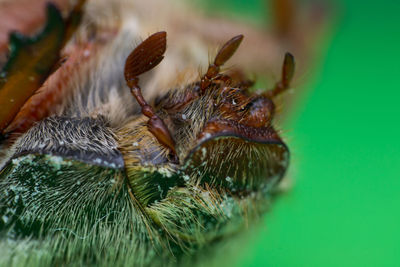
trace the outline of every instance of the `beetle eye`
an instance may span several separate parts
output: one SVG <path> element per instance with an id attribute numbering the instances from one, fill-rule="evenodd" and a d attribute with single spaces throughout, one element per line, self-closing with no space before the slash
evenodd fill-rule
<path id="1" fill-rule="evenodd" d="M 241 111 L 249 110 L 253 105 L 253 102 L 249 102 L 249 103 L 242 107 L 240 110 Z"/>

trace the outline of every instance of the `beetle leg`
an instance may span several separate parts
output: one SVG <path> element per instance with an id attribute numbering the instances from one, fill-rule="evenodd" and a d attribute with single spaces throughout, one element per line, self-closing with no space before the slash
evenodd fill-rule
<path id="1" fill-rule="evenodd" d="M 285 56 L 283 65 L 282 70 L 282 74 L 281 81 L 278 82 L 273 89 L 268 91 L 263 94 L 265 97 L 272 98 L 280 94 L 286 90 L 290 87 L 290 83 L 293 77 L 295 68 L 295 63 L 293 55 L 289 53 L 286 53 Z"/>
<path id="2" fill-rule="evenodd" d="M 14 121 L 24 105 L 38 89 L 42 86 L 44 81 L 49 77 L 57 64 L 60 52 L 63 47 L 69 40 L 79 25 L 82 15 L 82 10 L 85 0 L 78 0 L 65 22 L 59 10 L 52 4 L 47 4 L 47 22 L 41 33 L 32 37 L 26 37 L 18 33 L 12 33 L 10 36 L 10 58 L 1 71 L 0 76 L 0 133 L 4 136 L 10 133 L 7 127 Z"/>
<path id="3" fill-rule="evenodd" d="M 139 79 L 137 76 L 150 70 L 160 63 L 164 57 L 163 55 L 166 49 L 166 32 L 157 32 L 149 37 L 145 40 L 131 52 L 126 61 L 124 73 L 127 84 L 130 89 L 132 94 L 135 98 L 142 109 L 142 114 L 149 118 L 147 125 L 149 130 L 157 139 L 160 143 L 172 151 L 176 156 L 175 143 L 167 127 L 161 118 L 157 115 L 152 107 L 144 100 L 139 83 L 138 85 Z"/>
<path id="4" fill-rule="evenodd" d="M 219 71 L 220 71 L 220 67 L 228 61 L 235 52 L 239 46 L 243 39 L 243 35 L 237 35 L 224 44 L 217 54 L 215 58 L 213 63 L 209 65 L 208 69 L 206 73 L 201 79 L 201 90 L 203 94 L 211 83 L 214 78 L 218 77 Z"/>

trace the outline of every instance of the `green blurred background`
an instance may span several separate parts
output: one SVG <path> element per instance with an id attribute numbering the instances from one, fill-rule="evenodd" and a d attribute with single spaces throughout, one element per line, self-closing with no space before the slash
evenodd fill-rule
<path id="1" fill-rule="evenodd" d="M 247 240 L 236 247 L 237 252 L 230 255 L 221 255 L 222 263 L 238 266 L 400 266 L 400 113 L 399 103 L 400 99 L 400 0 L 349 0 L 331 2 L 335 8 L 336 22 L 332 28 L 332 34 L 311 83 L 311 87 L 306 96 L 298 102 L 291 118 L 283 128 L 289 131 L 287 135 L 292 153 L 292 162 L 290 174 L 295 180 L 291 190 L 275 199 L 270 211 L 263 219 L 264 223 L 260 229 L 248 234 Z M 262 0 L 225 0 L 213 1 L 209 0 L 204 4 L 210 9 L 227 11 L 230 16 L 242 16 L 249 20 L 260 21 L 265 11 L 262 6 Z"/>

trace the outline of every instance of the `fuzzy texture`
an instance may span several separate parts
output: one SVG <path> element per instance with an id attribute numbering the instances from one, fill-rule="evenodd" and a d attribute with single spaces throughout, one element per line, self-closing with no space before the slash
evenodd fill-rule
<path id="1" fill-rule="evenodd" d="M 108 126 L 102 117 L 97 118 L 86 118 L 80 119 L 68 117 L 50 117 L 40 122 L 15 143 L 16 148 L 14 157 L 24 154 L 50 154 L 74 159 L 91 164 L 117 169 L 125 166 L 113 132 Z"/>
<path id="2" fill-rule="evenodd" d="M 0 191 L 3 196 L 0 207 L 2 214 L 0 222 L 3 237 L 0 246 L 3 252 L 0 261 L 0 266 L 51 266 L 55 265 L 84 266 L 161 266 L 174 265 L 178 262 L 185 259 L 184 255 L 191 255 L 217 236 L 226 235 L 233 232 L 244 222 L 235 218 L 245 213 L 259 213 L 254 208 L 255 200 L 245 199 L 237 207 L 238 200 L 208 188 L 195 187 L 190 189 L 177 188 L 168 193 L 168 198 L 155 204 L 144 213 L 139 203 L 133 202 L 132 193 L 123 181 L 121 172 L 67 160 L 56 156 L 41 156 L 27 155 L 14 160 L 10 166 L 3 170 Z"/>
<path id="3" fill-rule="evenodd" d="M 2 253 L 0 260 L 0 266 L 44 266 L 69 264 L 78 266 L 90 264 L 108 266 L 117 262 L 117 266 L 123 266 L 127 264 L 140 265 L 150 261 L 155 257 L 152 243 L 148 238 L 146 222 L 131 199 L 127 187 L 123 185 L 122 172 L 97 166 L 66 160 L 58 156 L 38 155 L 27 155 L 14 160 L 7 168 L 2 171 L 0 187 L 2 197 L 0 207 L 2 215 L 0 225 L 3 230 L 0 245 Z"/>
<path id="4" fill-rule="evenodd" d="M 278 68 L 284 49 L 274 37 L 261 37 L 261 32 L 239 24 L 203 17 L 193 12 L 179 1 L 167 2 L 162 0 L 126 1 L 90 0 L 87 4 L 82 24 L 72 41 L 61 52 L 68 59 L 44 84 L 22 109 L 20 117 L 27 118 L 31 109 L 43 108 L 43 121 L 28 121 L 33 126 L 10 147 L 1 150 L 0 175 L 0 266 L 52 266 L 56 265 L 79 266 L 165 266 L 191 262 L 194 256 L 205 248 L 218 243 L 257 219 L 268 207 L 271 192 L 282 177 L 289 161 L 288 151 L 271 124 L 273 115 L 268 101 L 263 102 L 262 119 L 255 121 L 253 112 L 258 111 L 256 96 L 249 93 L 239 77 L 231 84 L 212 83 L 204 95 L 198 95 L 200 75 L 198 65 L 206 67 L 211 43 L 221 44 L 240 31 L 248 35 L 250 40 L 232 62 L 248 70 Z M 170 153 L 147 129 L 147 118 L 140 114 L 140 108 L 131 95 L 124 79 L 124 63 L 130 52 L 141 40 L 162 27 L 168 32 L 168 48 L 163 62 L 157 68 L 139 78 L 144 96 L 164 121 L 176 141 L 177 161 L 171 159 Z"/>

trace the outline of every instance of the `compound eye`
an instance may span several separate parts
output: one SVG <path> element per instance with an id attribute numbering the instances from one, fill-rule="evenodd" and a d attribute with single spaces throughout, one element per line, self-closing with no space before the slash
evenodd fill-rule
<path id="1" fill-rule="evenodd" d="M 269 125 L 272 120 L 275 111 L 275 107 L 274 103 L 270 99 L 263 97 L 257 97 L 246 106 L 248 112 L 246 117 L 244 121 L 245 121 L 246 125 L 248 125 L 254 127 L 261 127 Z"/>

